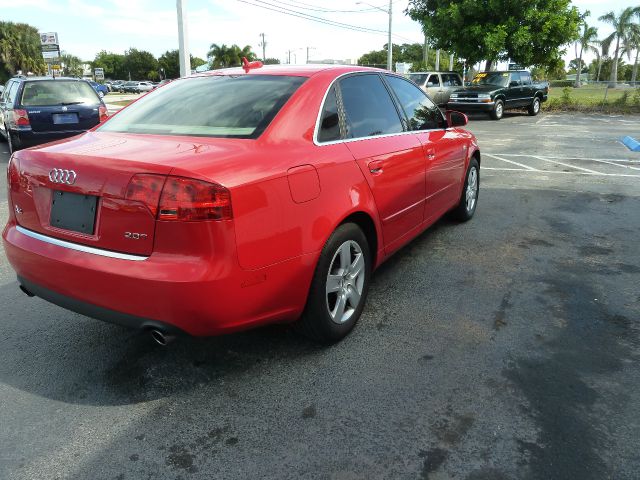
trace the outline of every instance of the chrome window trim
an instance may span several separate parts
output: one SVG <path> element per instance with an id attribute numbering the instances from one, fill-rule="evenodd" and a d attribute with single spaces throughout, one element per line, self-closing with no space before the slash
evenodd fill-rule
<path id="1" fill-rule="evenodd" d="M 445 130 L 447 129 L 437 129 L 411 130 L 395 133 L 371 136 L 345 139 L 334 140 L 325 142 L 319 142 L 318 137 L 320 125 L 320 122 L 325 102 L 329 92 L 336 82 L 340 80 L 342 77 L 354 74 L 363 74 L 361 73 L 381 75 L 382 74 L 390 74 L 396 76 L 402 77 L 391 72 L 383 71 L 385 72 L 371 71 L 363 70 L 365 71 L 353 71 L 344 73 L 335 78 L 327 88 L 325 92 L 318 112 L 314 131 L 313 140 L 314 145 L 321 147 L 324 146 L 333 145 L 341 143 L 348 143 L 372 139 L 383 138 L 433 131 Z"/>
<path id="2" fill-rule="evenodd" d="M 133 261 L 143 261 L 148 259 L 149 257 L 116 252 L 78 244 L 54 238 L 40 234 L 24 228 L 20 226 L 16 226 L 16 230 L 22 234 L 31 238 L 50 244 L 72 250 L 110 258 Z"/>

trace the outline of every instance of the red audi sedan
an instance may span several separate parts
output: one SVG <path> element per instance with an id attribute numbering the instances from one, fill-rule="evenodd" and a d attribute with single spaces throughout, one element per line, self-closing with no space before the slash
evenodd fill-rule
<path id="1" fill-rule="evenodd" d="M 405 78 L 383 70 L 344 66 L 266 67 L 252 66 L 209 73 L 178 80 L 147 94 L 93 130 L 75 138 L 16 152 L 8 166 L 10 218 L 3 232 L 4 247 L 23 291 L 87 316 L 149 331 L 161 345 L 179 333 L 201 336 L 221 334 L 277 322 L 295 322 L 301 332 L 320 341 L 336 341 L 348 334 L 362 313 L 373 270 L 448 211 L 464 222 L 474 215 L 478 199 L 480 155 L 474 135 L 463 129 L 467 117 L 454 111 L 444 115 L 420 89 Z"/>

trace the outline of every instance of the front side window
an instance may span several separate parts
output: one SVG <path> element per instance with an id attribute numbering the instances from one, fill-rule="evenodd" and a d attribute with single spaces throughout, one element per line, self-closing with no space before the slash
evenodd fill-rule
<path id="1" fill-rule="evenodd" d="M 107 121 L 98 131 L 168 135 L 180 135 L 237 138 L 256 138 L 263 132 L 290 97 L 305 81 L 305 77 L 266 75 L 252 75 L 213 75 L 173 81 L 162 88 L 154 90 Z"/>
<path id="2" fill-rule="evenodd" d="M 443 85 L 446 86 L 450 86 L 454 87 L 458 86 L 462 86 L 462 83 L 458 75 L 454 74 L 442 74 Z"/>
<path id="3" fill-rule="evenodd" d="M 82 104 L 98 104 L 100 101 L 95 92 L 89 83 L 82 81 L 48 80 L 40 81 L 26 82 L 23 91 L 21 105 L 26 106 L 48 106 Z"/>
<path id="4" fill-rule="evenodd" d="M 424 85 L 429 75 L 427 74 L 419 74 L 415 73 L 417 74 L 408 74 L 408 78 L 415 83 L 420 86 Z"/>
<path id="5" fill-rule="evenodd" d="M 338 140 L 341 138 L 337 100 L 336 91 L 336 87 L 332 86 L 328 94 L 325 101 L 321 118 L 320 129 L 318 135 L 318 141 L 322 142 L 326 142 Z"/>
<path id="6" fill-rule="evenodd" d="M 394 104 L 386 88 L 377 74 L 368 74 L 348 77 L 340 81 L 340 86 L 347 130 L 346 138 L 358 138 L 388 134 L 399 133 L 403 131 L 402 123 Z"/>
<path id="7" fill-rule="evenodd" d="M 6 102 L 9 104 L 14 104 L 16 99 L 16 94 L 19 87 L 19 83 L 15 81 L 10 84 L 6 98 Z"/>
<path id="8" fill-rule="evenodd" d="M 441 128 L 445 127 L 444 119 L 438 107 L 419 88 L 403 79 L 395 76 L 387 75 L 385 77 L 396 95 L 409 120 L 409 125 L 411 130 L 428 130 Z"/>

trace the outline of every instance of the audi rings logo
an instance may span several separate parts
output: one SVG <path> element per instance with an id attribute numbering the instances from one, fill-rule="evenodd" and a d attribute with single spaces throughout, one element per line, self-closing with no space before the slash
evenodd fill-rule
<path id="1" fill-rule="evenodd" d="M 73 170 L 61 169 L 55 168 L 50 171 L 49 176 L 50 181 L 54 183 L 61 184 L 73 185 L 77 178 L 77 173 Z"/>

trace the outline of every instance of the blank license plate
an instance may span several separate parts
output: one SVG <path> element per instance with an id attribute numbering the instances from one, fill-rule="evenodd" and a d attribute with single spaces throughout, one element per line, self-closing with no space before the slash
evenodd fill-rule
<path id="1" fill-rule="evenodd" d="M 53 114 L 53 124 L 77 124 L 79 120 L 78 119 L 78 113 L 65 113 L 63 114 Z"/>
<path id="2" fill-rule="evenodd" d="M 54 227 L 86 234 L 94 234 L 97 203 L 98 197 L 89 195 L 78 194 L 60 191 L 54 191 L 53 194 L 50 218 L 50 225 Z"/>

